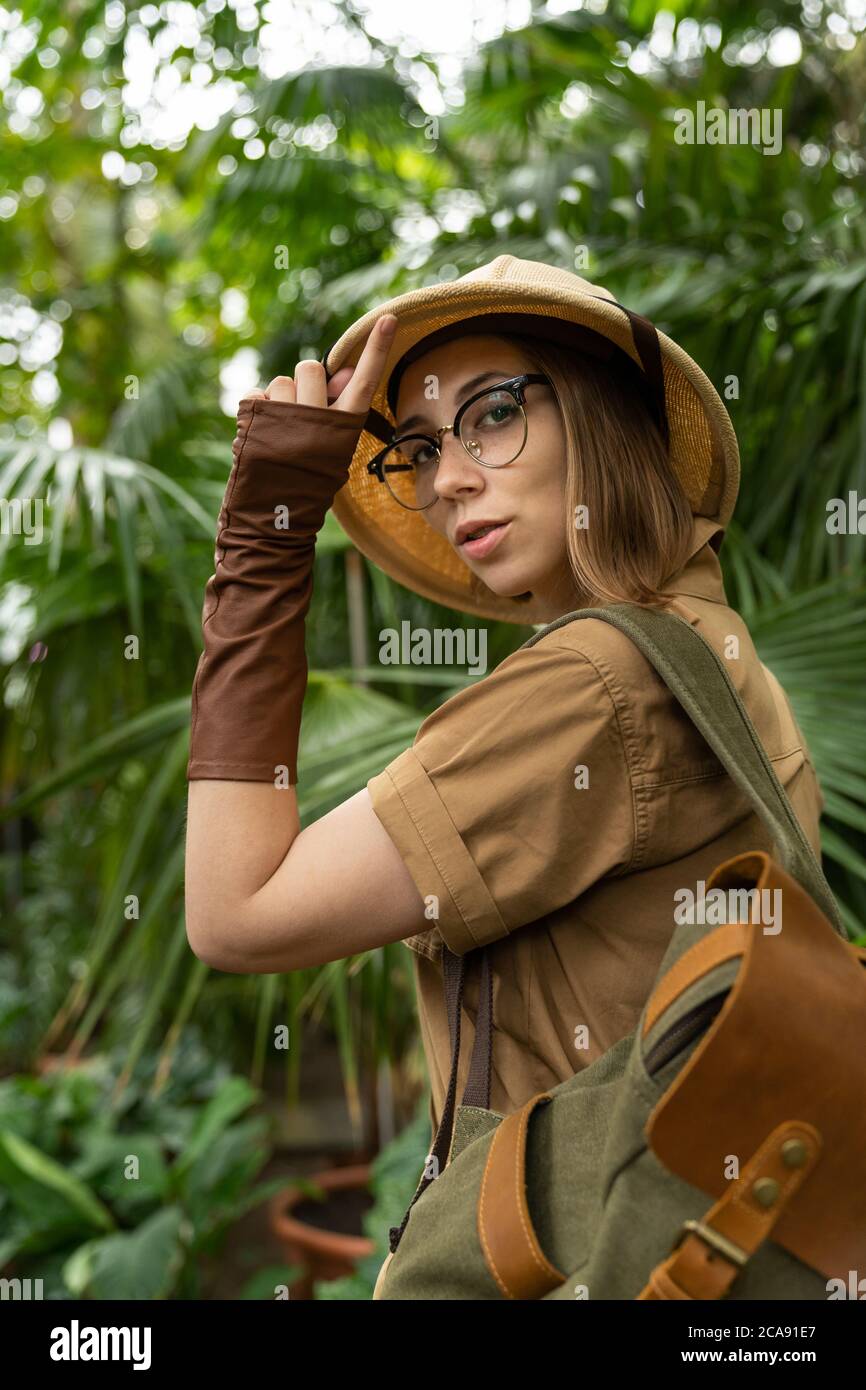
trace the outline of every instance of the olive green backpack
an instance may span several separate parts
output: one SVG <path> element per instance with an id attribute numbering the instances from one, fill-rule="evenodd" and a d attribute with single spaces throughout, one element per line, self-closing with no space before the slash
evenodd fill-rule
<path id="1" fill-rule="evenodd" d="M 706 882 L 705 902 L 736 903 L 713 928 L 690 921 L 677 924 L 637 1028 L 592 1064 L 505 1117 L 489 1108 L 492 1028 L 492 982 L 486 950 L 470 953 L 481 958 L 478 1016 L 471 1065 L 461 1103 L 455 1108 L 463 980 L 469 958 L 443 949 L 444 986 L 452 1040 L 452 1067 L 442 1117 L 425 1169 L 402 1224 L 390 1230 L 391 1256 L 376 1296 L 383 1299 L 823 1299 L 846 1296 L 851 1280 L 866 1275 L 866 1074 L 862 1051 L 866 1030 L 866 952 L 850 943 L 830 888 L 719 655 L 685 620 L 671 614 L 621 604 L 569 613 L 529 638 L 527 648 L 557 627 L 580 618 L 600 618 L 628 634 L 660 674 L 769 829 L 777 858 L 756 850 L 720 864 Z M 762 927 L 755 889 L 781 893 L 782 929 Z"/>

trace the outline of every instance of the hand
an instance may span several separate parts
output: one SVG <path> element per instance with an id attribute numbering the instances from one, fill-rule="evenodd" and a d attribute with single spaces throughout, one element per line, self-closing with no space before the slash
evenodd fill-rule
<path id="1" fill-rule="evenodd" d="M 260 398 L 295 404 L 330 408 L 351 412 L 366 412 L 370 407 L 374 392 L 381 378 L 385 362 L 397 324 L 396 316 L 390 313 L 377 320 L 367 339 L 357 365 L 341 369 L 327 382 L 323 363 L 310 359 L 297 363 L 294 377 L 276 376 L 265 390 L 256 389 L 247 393 L 243 399 Z"/>

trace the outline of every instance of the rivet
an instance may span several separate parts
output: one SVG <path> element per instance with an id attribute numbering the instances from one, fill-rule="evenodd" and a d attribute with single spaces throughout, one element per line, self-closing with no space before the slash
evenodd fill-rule
<path id="1" fill-rule="evenodd" d="M 769 1207 L 777 1200 L 781 1189 L 778 1181 L 771 1178 L 762 1178 L 755 1182 L 752 1189 L 752 1193 L 756 1201 L 763 1207 Z"/>
<path id="2" fill-rule="evenodd" d="M 808 1154 L 807 1148 L 802 1139 L 792 1138 L 784 1142 L 781 1149 L 781 1153 L 784 1164 L 789 1167 L 796 1168 L 803 1166 L 807 1160 Z"/>

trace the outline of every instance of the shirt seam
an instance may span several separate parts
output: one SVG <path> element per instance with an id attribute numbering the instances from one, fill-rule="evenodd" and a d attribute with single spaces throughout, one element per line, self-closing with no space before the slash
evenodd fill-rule
<path id="1" fill-rule="evenodd" d="M 682 783 L 705 781 L 724 775 L 730 775 L 723 765 L 721 768 L 703 773 L 686 774 L 656 782 L 641 782 L 641 789 L 648 790 L 654 790 Z M 804 753 L 803 745 L 797 745 L 785 752 L 774 755 L 767 755 L 771 763 L 782 761 L 798 752 Z"/>
<path id="2" fill-rule="evenodd" d="M 640 788 L 636 785 L 631 757 L 629 751 L 629 742 L 624 725 L 631 721 L 623 717 L 627 712 L 627 704 L 620 708 L 606 676 L 596 661 L 585 650 L 573 648 L 562 643 L 552 643 L 560 650 L 582 658 L 592 667 L 604 688 L 612 705 L 629 781 L 632 803 L 632 854 L 628 862 L 619 872 L 618 876 L 625 876 L 641 863 L 646 851 L 647 818 L 641 805 Z"/>

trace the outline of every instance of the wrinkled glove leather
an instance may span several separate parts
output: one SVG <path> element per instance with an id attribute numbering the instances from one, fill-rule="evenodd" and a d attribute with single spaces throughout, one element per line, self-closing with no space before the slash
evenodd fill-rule
<path id="1" fill-rule="evenodd" d="M 223 779 L 274 782 L 288 768 L 288 783 L 297 784 L 297 750 L 307 675 L 304 622 L 312 594 L 315 539 L 336 493 L 347 481 L 349 467 L 366 414 L 255 398 L 240 402 L 231 469 L 218 521 L 213 574 L 207 583 L 202 613 L 203 646 L 192 688 L 190 751 L 186 779 Z"/>

